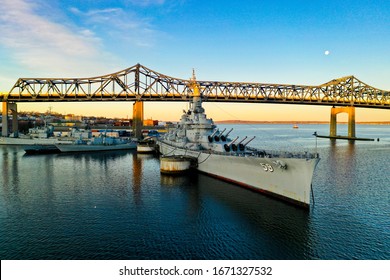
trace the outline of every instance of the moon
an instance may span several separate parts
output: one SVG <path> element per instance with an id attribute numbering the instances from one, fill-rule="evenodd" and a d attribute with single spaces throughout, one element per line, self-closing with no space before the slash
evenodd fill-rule
<path id="1" fill-rule="evenodd" d="M 331 51 L 327 50 L 323 53 L 327 56 L 331 53 L 329 52 Z"/>

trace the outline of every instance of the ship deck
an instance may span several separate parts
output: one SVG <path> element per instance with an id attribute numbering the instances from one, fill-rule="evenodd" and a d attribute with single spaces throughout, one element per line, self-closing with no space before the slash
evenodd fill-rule
<path id="1" fill-rule="evenodd" d="M 278 151 L 270 150 L 264 150 L 258 149 L 251 147 L 247 147 L 245 151 L 241 151 L 221 152 L 209 149 L 192 149 L 187 147 L 174 145 L 171 141 L 167 141 L 160 139 L 158 141 L 174 147 L 178 149 L 184 149 L 189 151 L 207 153 L 227 156 L 248 157 L 271 158 L 293 158 L 308 159 L 319 158 L 319 153 L 299 152 Z"/>

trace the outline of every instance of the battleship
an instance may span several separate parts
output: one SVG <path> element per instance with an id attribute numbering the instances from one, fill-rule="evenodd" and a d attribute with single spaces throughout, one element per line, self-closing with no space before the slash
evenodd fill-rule
<path id="1" fill-rule="evenodd" d="M 254 138 L 242 137 L 229 138 L 231 130 L 220 130 L 214 123 L 212 119 L 208 118 L 202 105 L 202 98 L 199 87 L 196 82 L 194 73 L 189 83 L 190 93 L 189 109 L 184 111 L 179 122 L 171 129 L 157 140 L 158 149 L 162 157 L 181 157 L 191 160 L 193 168 L 199 171 L 232 183 L 285 200 L 309 209 L 312 191 L 312 180 L 315 169 L 320 159 L 318 153 L 279 151 L 268 151 L 262 148 L 255 148 L 248 145 Z"/>

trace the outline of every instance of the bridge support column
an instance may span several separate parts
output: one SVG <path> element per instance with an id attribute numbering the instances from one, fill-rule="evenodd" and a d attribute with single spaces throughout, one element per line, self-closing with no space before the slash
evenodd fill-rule
<path id="1" fill-rule="evenodd" d="M 12 127 L 13 137 L 18 137 L 18 119 L 17 104 L 15 103 L 10 103 L 8 107 L 10 108 L 8 109 L 12 111 Z"/>
<path id="2" fill-rule="evenodd" d="M 331 108 L 330 129 L 330 137 L 336 137 L 337 135 L 337 114 L 342 113 L 347 113 L 348 115 L 348 137 L 353 138 L 357 137 L 356 136 L 355 127 L 355 107 L 350 106 L 352 107 L 347 107 L 337 108 L 333 107 Z"/>
<path id="3" fill-rule="evenodd" d="M 133 125 L 132 123 L 134 136 L 135 137 L 139 139 L 142 137 L 142 129 L 144 117 L 144 106 L 143 101 L 136 101 L 133 105 Z"/>
<path id="4" fill-rule="evenodd" d="M 13 137 L 18 137 L 18 121 L 17 104 L 15 103 L 8 103 L 7 101 L 3 101 L 2 104 L 2 136 L 7 137 L 9 133 L 8 120 L 8 111 L 11 110 L 12 112 L 12 127 Z"/>
<path id="5" fill-rule="evenodd" d="M 2 135 L 3 137 L 7 137 L 8 135 L 8 103 L 7 101 L 3 101 L 2 104 Z"/>

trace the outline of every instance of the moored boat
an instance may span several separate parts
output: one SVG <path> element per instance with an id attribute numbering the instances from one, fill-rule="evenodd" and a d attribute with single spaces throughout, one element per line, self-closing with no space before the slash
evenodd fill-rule
<path id="1" fill-rule="evenodd" d="M 25 153 L 28 154 L 32 155 L 33 154 L 47 154 L 60 153 L 60 150 L 53 144 L 43 144 L 45 145 L 39 144 L 33 144 L 35 145 L 30 145 L 24 146 Z"/>
<path id="2" fill-rule="evenodd" d="M 138 141 L 137 146 L 137 152 L 140 153 L 154 153 L 156 150 L 156 143 L 155 138 L 151 137 L 147 137 L 142 140 Z"/>
<path id="3" fill-rule="evenodd" d="M 191 98 L 188 111 L 183 114 L 180 121 L 175 127 L 157 140 L 160 153 L 164 156 L 183 156 L 193 159 L 197 170 L 260 192 L 271 194 L 280 198 L 306 207 L 310 206 L 311 187 L 314 170 L 319 160 L 318 154 L 305 152 L 297 153 L 286 151 L 269 151 L 253 148 L 248 145 L 254 138 L 245 137 L 241 140 L 238 136 L 233 139 L 228 136 L 233 129 L 220 131 L 211 119 L 206 116 L 202 103 L 202 98 L 194 74 L 189 86 L 192 90 Z"/>
<path id="4" fill-rule="evenodd" d="M 136 150 L 137 144 L 135 141 L 124 139 L 102 135 L 88 140 L 83 140 L 79 139 L 75 141 L 71 144 L 59 144 L 55 146 L 62 152 L 83 152 L 102 151 L 125 150 Z"/>
<path id="5" fill-rule="evenodd" d="M 54 132 L 54 127 L 50 125 L 45 125 L 44 127 L 30 128 L 27 135 L 17 133 L 9 136 L 11 137 L 0 137 L 0 145 L 20 145 L 24 146 L 35 145 L 53 145 L 63 143 L 71 143 L 72 141 L 62 138 L 58 137 L 54 137 L 53 130 Z"/>

